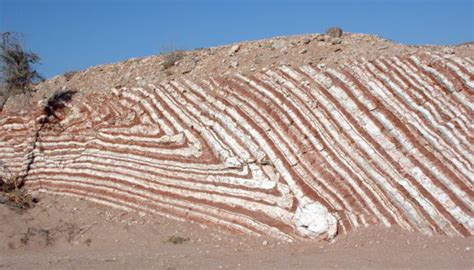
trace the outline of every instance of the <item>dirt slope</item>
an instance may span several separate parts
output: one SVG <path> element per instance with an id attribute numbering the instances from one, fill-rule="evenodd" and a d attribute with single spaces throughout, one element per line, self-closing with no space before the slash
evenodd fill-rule
<path id="1" fill-rule="evenodd" d="M 38 206 L 25 214 L 19 215 L 0 205 L 0 218 L 9 222 L 0 226 L 0 269 L 82 269 L 86 268 L 103 269 L 312 269 L 470 269 L 474 266 L 474 242 L 472 238 L 427 237 L 393 228 L 389 229 L 381 227 L 365 229 L 337 239 L 333 244 L 322 242 L 318 243 L 310 242 L 286 243 L 263 237 L 250 237 L 246 235 L 223 233 L 212 228 L 203 228 L 195 224 L 177 222 L 155 216 L 120 211 L 84 201 L 47 195 L 47 197 L 40 196 L 41 201 Z M 172 244 L 167 241 L 172 235 L 190 239 L 182 244 Z M 48 238 L 44 231 L 50 232 Z"/>

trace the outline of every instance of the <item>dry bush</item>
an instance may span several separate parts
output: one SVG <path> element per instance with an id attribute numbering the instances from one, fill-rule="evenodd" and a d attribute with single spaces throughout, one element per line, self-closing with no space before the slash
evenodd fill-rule
<path id="1" fill-rule="evenodd" d="M 4 204 L 17 211 L 22 212 L 28 209 L 33 207 L 37 200 L 30 195 L 26 190 L 21 187 L 23 183 L 20 177 L 16 174 L 6 179 L 0 177 L 0 204 Z"/>
<path id="2" fill-rule="evenodd" d="M 37 200 L 30 195 L 23 187 L 24 183 L 24 177 L 19 175 L 18 173 L 12 173 L 6 165 L 0 160 L 0 204 L 4 204 L 16 211 L 21 212 L 33 207 Z"/>
<path id="3" fill-rule="evenodd" d="M 69 71 L 67 72 L 66 72 L 62 75 L 65 77 L 66 81 L 70 81 L 78 72 L 79 71 Z"/>
<path id="4" fill-rule="evenodd" d="M 340 38 L 343 34 L 343 30 L 339 27 L 331 27 L 327 29 L 326 29 L 325 33 L 332 38 Z"/>
<path id="5" fill-rule="evenodd" d="M 174 50 L 163 54 L 164 59 L 162 65 L 164 70 L 166 70 L 172 67 L 180 60 L 184 57 L 184 52 L 179 50 Z"/>

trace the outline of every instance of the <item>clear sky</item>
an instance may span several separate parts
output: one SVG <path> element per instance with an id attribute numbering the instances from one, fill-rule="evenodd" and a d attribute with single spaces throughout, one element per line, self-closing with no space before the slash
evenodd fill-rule
<path id="1" fill-rule="evenodd" d="M 221 45 L 239 41 L 267 38 L 275 36 L 323 32 L 328 26 L 339 26 L 347 32 L 370 33 L 398 42 L 413 44 L 457 44 L 474 40 L 474 0 L 411 0 L 314 1 L 226 0 L 199 0 L 158 1 L 134 0 L 0 0 L 0 31 L 14 31 L 23 33 L 25 46 L 42 57 L 42 63 L 37 69 L 47 78 L 67 71 L 83 69 L 94 65 L 114 62 L 133 57 L 140 57 L 159 53 L 164 48 L 190 49 Z"/>

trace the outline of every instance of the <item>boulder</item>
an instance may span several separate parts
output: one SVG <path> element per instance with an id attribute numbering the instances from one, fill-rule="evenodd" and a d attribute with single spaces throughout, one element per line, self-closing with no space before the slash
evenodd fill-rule
<path id="1" fill-rule="evenodd" d="M 235 44 L 237 45 L 233 45 L 230 49 L 229 52 L 229 56 L 232 56 L 239 51 L 241 46 L 239 44 Z"/>

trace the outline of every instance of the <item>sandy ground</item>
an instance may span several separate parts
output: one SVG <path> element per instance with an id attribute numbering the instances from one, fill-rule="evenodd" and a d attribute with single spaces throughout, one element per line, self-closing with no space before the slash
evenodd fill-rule
<path id="1" fill-rule="evenodd" d="M 338 236 L 333 243 L 309 241 L 303 242 L 283 243 L 273 239 L 225 232 L 195 224 L 177 221 L 144 213 L 126 212 L 82 200 L 50 195 L 39 194 L 40 201 L 36 207 L 20 214 L 0 204 L 0 269 L 262 269 L 394 269 L 474 269 L 474 238 L 451 238 L 444 236 L 434 236 L 430 237 L 393 228 L 372 227 L 346 235 Z M 171 236 L 177 240 L 183 243 L 172 243 Z"/>

